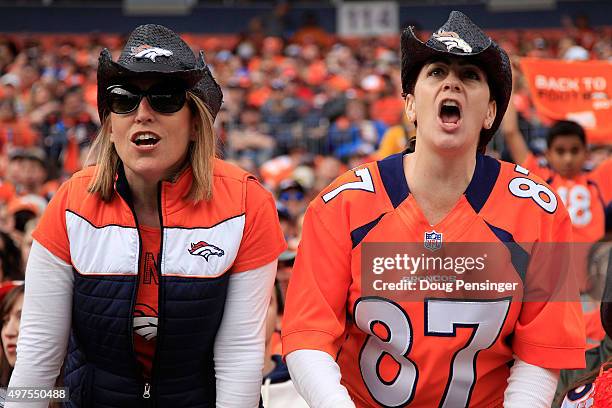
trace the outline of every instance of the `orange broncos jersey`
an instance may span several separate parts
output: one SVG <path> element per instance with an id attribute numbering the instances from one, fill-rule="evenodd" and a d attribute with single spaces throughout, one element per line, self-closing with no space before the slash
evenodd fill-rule
<path id="1" fill-rule="evenodd" d="M 551 169 L 540 163 L 534 155 L 529 154 L 523 166 L 546 181 L 557 193 L 561 198 L 569 213 L 573 227 L 573 237 L 575 242 L 594 242 L 602 238 L 605 232 L 605 217 L 602 193 L 597 183 L 588 173 L 584 172 L 572 179 L 566 179 L 557 174 Z"/>
<path id="2" fill-rule="evenodd" d="M 590 175 L 600 189 L 604 202 L 606 214 L 606 231 L 612 231 L 612 157 L 597 166 Z"/>
<path id="3" fill-rule="evenodd" d="M 394 300 L 380 296 L 367 296 L 362 261 L 366 256 L 366 246 L 378 243 L 416 243 L 426 247 L 431 234 L 438 235 L 440 243 L 498 243 L 504 254 L 498 262 L 507 266 L 516 283 L 530 280 L 531 263 L 525 275 L 512 251 L 533 258 L 538 250 L 520 243 L 571 242 L 571 221 L 560 200 L 542 181 L 521 167 L 479 155 L 471 183 L 452 211 L 438 225 L 430 226 L 409 190 L 404 174 L 402 153 L 380 161 L 366 164 L 344 174 L 321 193 L 311 204 L 305 217 L 302 238 L 288 290 L 282 329 L 283 354 L 302 349 L 312 349 L 327 352 L 336 359 L 342 373 L 342 381 L 357 407 L 501 407 L 513 355 L 530 364 L 553 369 L 584 367 L 584 326 L 579 303 L 567 301 L 547 302 L 522 302 L 520 298 L 498 295 L 479 300 L 425 297 L 422 301 Z M 576 284 L 567 289 L 578 299 Z"/>

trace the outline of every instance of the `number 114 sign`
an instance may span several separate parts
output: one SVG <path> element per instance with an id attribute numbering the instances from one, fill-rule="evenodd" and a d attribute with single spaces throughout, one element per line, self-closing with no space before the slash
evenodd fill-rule
<path id="1" fill-rule="evenodd" d="M 399 31 L 399 7 L 397 3 L 392 1 L 382 1 L 378 2 L 344 2 L 340 3 L 337 9 L 337 20 L 338 34 L 341 36 L 365 36 L 388 35 L 396 35 Z"/>

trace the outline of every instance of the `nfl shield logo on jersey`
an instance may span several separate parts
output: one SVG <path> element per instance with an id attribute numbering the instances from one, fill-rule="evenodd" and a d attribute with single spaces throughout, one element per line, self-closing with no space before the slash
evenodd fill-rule
<path id="1" fill-rule="evenodd" d="M 424 237 L 424 247 L 432 252 L 437 250 L 442 247 L 442 233 L 437 233 L 434 229 L 430 232 L 425 232 Z"/>

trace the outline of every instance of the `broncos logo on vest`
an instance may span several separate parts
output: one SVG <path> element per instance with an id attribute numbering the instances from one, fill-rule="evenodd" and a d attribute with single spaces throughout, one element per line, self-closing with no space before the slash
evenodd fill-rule
<path id="1" fill-rule="evenodd" d="M 451 49 L 456 48 L 461 50 L 466 53 L 472 53 L 472 47 L 456 33 L 447 31 L 439 31 L 436 33 L 434 33 L 432 37 L 436 40 L 446 45 L 448 51 L 450 52 Z"/>
<path id="2" fill-rule="evenodd" d="M 169 50 L 157 47 L 153 47 L 147 44 L 132 48 L 132 52 L 131 55 L 138 59 L 149 58 L 152 62 L 156 62 L 156 58 L 160 56 L 169 57 L 173 55 L 173 52 Z"/>
<path id="3" fill-rule="evenodd" d="M 207 262 L 211 255 L 215 255 L 221 257 L 225 254 L 223 250 L 215 246 L 204 241 L 200 241 L 197 243 L 191 243 L 191 247 L 188 251 L 191 255 L 200 256 L 204 257 Z"/>

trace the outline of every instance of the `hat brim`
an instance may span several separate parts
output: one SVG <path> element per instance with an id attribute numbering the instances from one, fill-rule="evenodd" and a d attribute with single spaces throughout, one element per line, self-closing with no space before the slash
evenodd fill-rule
<path id="1" fill-rule="evenodd" d="M 481 134 L 488 142 L 500 125 L 509 102 L 512 88 L 512 82 L 510 62 L 505 52 L 492 41 L 486 48 L 478 52 L 467 53 L 463 52 L 455 52 L 431 47 L 417 38 L 411 27 L 403 31 L 401 40 L 402 46 L 402 86 L 404 94 L 412 93 L 419 73 L 426 62 L 437 57 L 449 56 L 463 58 L 467 58 L 472 61 L 486 73 L 490 89 L 494 94 L 494 98 L 496 102 L 496 117 L 490 129 L 482 129 Z"/>
<path id="2" fill-rule="evenodd" d="M 195 87 L 204 77 L 206 73 L 206 68 L 197 67 L 193 69 L 177 71 L 168 69 L 167 65 L 160 64 L 151 70 L 151 64 L 140 63 L 134 63 L 128 68 L 112 60 L 112 56 L 108 50 L 104 49 L 100 55 L 97 74 L 98 90 L 97 94 L 98 106 L 98 112 L 101 119 L 106 115 L 107 111 L 106 100 L 106 90 L 109 86 L 139 78 L 155 77 L 164 80 L 180 81 L 188 89 Z M 201 66 L 205 66 L 202 62 Z"/>

